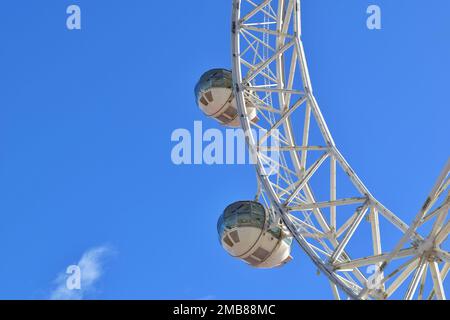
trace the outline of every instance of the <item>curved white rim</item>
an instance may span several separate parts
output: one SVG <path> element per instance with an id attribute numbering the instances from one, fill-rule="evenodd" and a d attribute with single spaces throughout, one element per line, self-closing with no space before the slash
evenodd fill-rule
<path id="1" fill-rule="evenodd" d="M 257 174 L 263 190 L 262 200 L 279 214 L 301 247 L 312 260 L 321 272 L 329 278 L 335 298 L 340 299 L 340 291 L 353 299 L 383 299 L 392 297 L 401 288 L 405 287 L 403 298 L 431 298 L 445 299 L 444 281 L 449 271 L 450 255 L 443 247 L 449 231 L 448 213 L 450 200 L 447 193 L 449 182 L 450 161 L 414 222 L 409 226 L 374 198 L 338 150 L 329 131 L 313 93 L 301 37 L 300 0 L 233 0 L 232 39 L 233 83 L 242 127 L 246 133 L 248 146 L 255 156 Z M 313 193 L 313 179 L 323 175 L 325 161 L 330 163 L 328 188 L 329 200 L 318 200 Z M 384 223 L 398 230 L 400 240 L 395 244 L 387 244 L 391 249 L 385 254 L 382 250 L 381 216 Z M 277 151 L 280 157 L 279 170 L 276 174 L 268 175 L 265 167 L 269 160 L 266 151 Z M 342 176 L 354 187 L 354 195 L 337 198 L 338 178 Z M 255 101 L 260 123 L 252 123 L 246 113 L 246 103 L 250 91 Z M 309 143 L 314 120 L 324 144 L 314 146 Z M 357 236 L 365 216 L 369 219 L 371 238 Z M 375 285 L 369 282 L 361 268 L 376 266 Z M 363 247 L 369 251 L 358 259 L 352 258 L 350 252 L 356 240 L 358 251 Z M 432 232 L 426 237 L 420 236 L 420 230 L 428 223 Z M 268 138 L 277 140 L 279 144 L 276 148 L 266 147 L 265 142 Z M 264 129 L 267 133 L 261 137 L 256 135 L 251 129 Z M 294 126 L 298 124 L 300 118 L 304 128 L 301 132 L 295 131 Z M 429 268 L 431 281 L 426 281 Z"/>

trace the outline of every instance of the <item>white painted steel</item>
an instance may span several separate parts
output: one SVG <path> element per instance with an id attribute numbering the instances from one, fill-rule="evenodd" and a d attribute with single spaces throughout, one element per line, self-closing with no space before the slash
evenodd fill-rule
<path id="1" fill-rule="evenodd" d="M 261 201 L 279 215 L 300 246 L 318 268 L 330 281 L 334 296 L 339 299 L 343 293 L 352 299 L 420 298 L 424 297 L 445 299 L 445 279 L 448 272 L 447 250 L 449 198 L 448 192 L 450 160 L 414 221 L 410 226 L 381 204 L 369 191 L 339 151 L 323 117 L 312 88 L 301 33 L 300 0 L 233 0 L 232 27 L 232 50 L 234 94 L 241 124 L 248 136 L 248 146 L 256 158 L 256 169 L 262 193 Z M 264 168 L 268 161 L 266 151 L 279 151 L 279 171 L 269 175 Z M 269 138 L 279 139 L 279 146 L 273 149 L 262 144 Z M 259 122 L 251 121 L 255 115 L 249 114 L 248 102 L 253 100 Z M 255 128 L 267 130 L 267 134 L 260 139 L 251 132 Z M 367 280 L 373 276 L 378 276 L 378 286 L 372 287 Z M 432 223 L 432 231 L 421 235 L 421 228 Z M 314 135 L 321 137 L 321 142 L 313 141 Z M 426 277 L 429 269 L 431 274 L 431 280 Z M 346 182 L 345 187 L 340 188 L 340 182 Z M 349 194 L 340 196 L 342 190 Z M 371 264 L 375 269 L 366 270 Z"/>

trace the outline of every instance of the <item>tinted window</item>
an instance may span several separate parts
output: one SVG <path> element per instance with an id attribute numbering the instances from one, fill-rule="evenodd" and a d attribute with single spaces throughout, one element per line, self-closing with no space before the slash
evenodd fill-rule
<path id="1" fill-rule="evenodd" d="M 234 244 L 232 242 L 228 236 L 227 234 L 223 239 L 223 240 L 229 247 L 233 247 Z"/>
<path id="2" fill-rule="evenodd" d="M 239 236 L 238 231 L 234 231 L 230 233 L 230 236 L 235 243 L 239 243 L 240 241 L 240 240 Z"/>

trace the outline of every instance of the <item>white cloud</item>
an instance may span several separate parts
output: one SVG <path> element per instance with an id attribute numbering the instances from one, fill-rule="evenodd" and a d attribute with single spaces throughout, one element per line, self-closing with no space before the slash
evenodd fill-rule
<path id="1" fill-rule="evenodd" d="M 70 290 L 66 283 L 68 276 L 65 272 L 59 274 L 55 282 L 57 287 L 50 293 L 50 299 L 55 300 L 80 300 L 84 298 L 86 293 L 94 291 L 96 283 L 103 274 L 105 258 L 112 254 L 114 252 L 112 248 L 108 246 L 99 246 L 101 247 L 96 247 L 89 250 L 84 253 L 77 265 L 81 272 L 81 289 Z"/>

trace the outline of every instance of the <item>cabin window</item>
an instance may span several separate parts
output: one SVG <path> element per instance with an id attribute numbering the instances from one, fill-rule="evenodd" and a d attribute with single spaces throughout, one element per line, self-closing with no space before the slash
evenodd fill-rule
<path id="1" fill-rule="evenodd" d="M 261 247 L 260 246 L 253 254 L 253 255 L 262 261 L 265 261 L 268 257 L 270 253 L 270 252 Z"/>
<path id="2" fill-rule="evenodd" d="M 206 93 L 205 94 L 206 99 L 210 102 L 213 102 L 214 101 L 213 96 L 211 91 L 209 91 Z"/>
<path id="3" fill-rule="evenodd" d="M 237 112 L 236 109 L 230 106 L 230 107 L 223 113 L 231 119 L 233 119 L 237 116 Z"/>
<path id="4" fill-rule="evenodd" d="M 227 234 L 223 239 L 223 240 L 229 247 L 233 247 L 234 244 L 233 243 L 228 236 Z"/>
<path id="5" fill-rule="evenodd" d="M 231 121 L 230 120 L 230 119 L 223 114 L 217 117 L 217 118 L 221 123 L 225 124 Z"/>
<path id="6" fill-rule="evenodd" d="M 244 259 L 244 260 L 254 266 L 255 266 L 261 263 L 259 262 L 261 261 L 259 261 L 255 259 L 251 256 L 248 257 Z"/>
<path id="7" fill-rule="evenodd" d="M 238 231 L 234 231 L 230 233 L 230 236 L 234 243 L 239 243 L 240 241 L 240 240 L 239 236 Z"/>
<path id="8" fill-rule="evenodd" d="M 200 99 L 200 101 L 204 106 L 208 106 L 208 103 L 206 99 L 202 96 Z"/>

